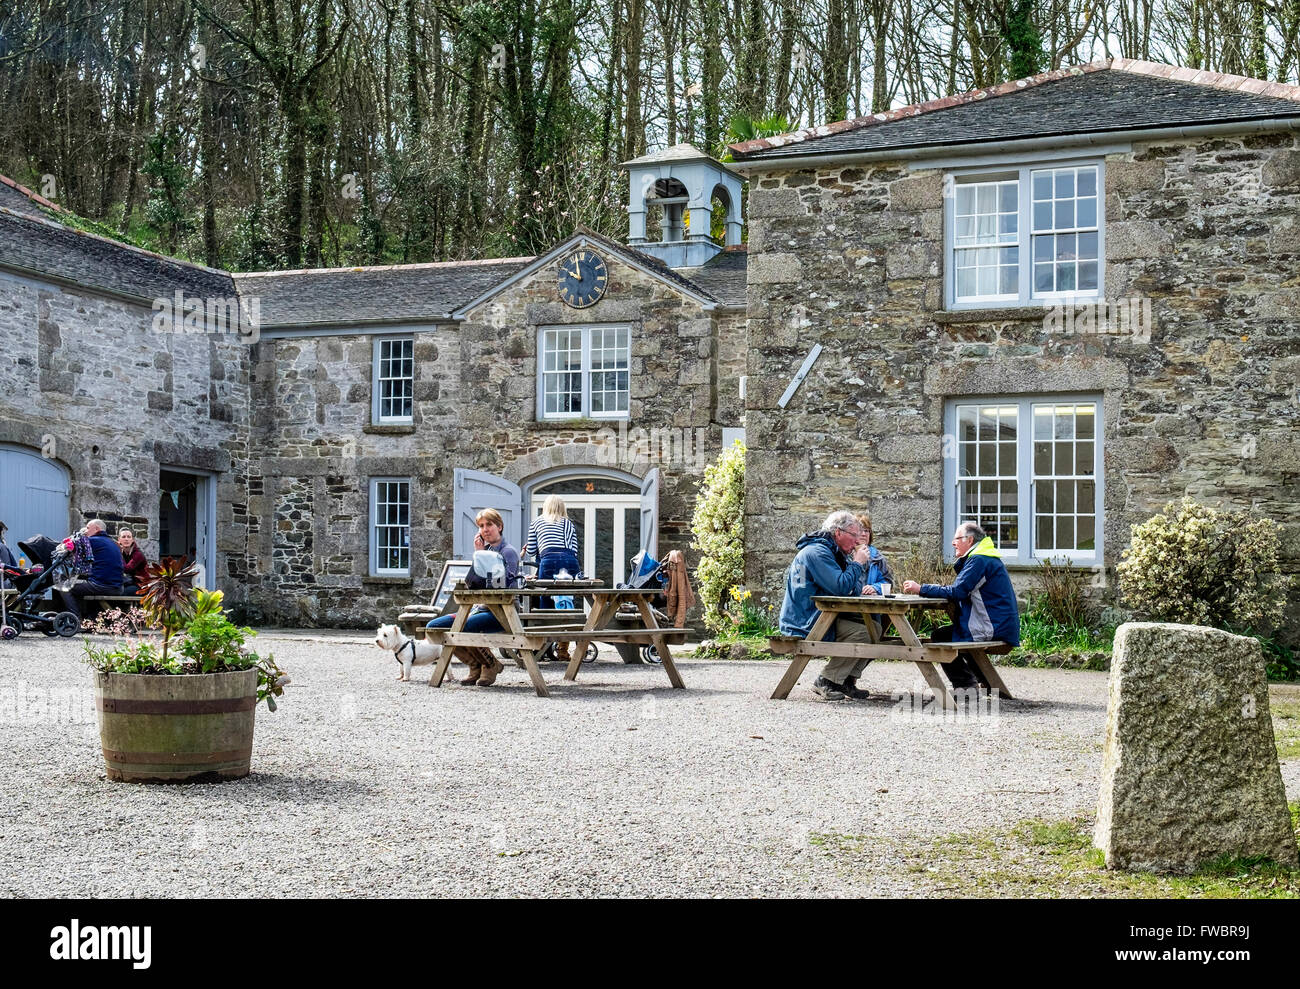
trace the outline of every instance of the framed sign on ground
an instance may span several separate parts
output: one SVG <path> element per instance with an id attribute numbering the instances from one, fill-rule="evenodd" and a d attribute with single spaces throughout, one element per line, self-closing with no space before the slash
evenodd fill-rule
<path id="1" fill-rule="evenodd" d="M 457 583 L 465 578 L 472 566 L 472 561 L 466 560 L 449 560 L 444 563 L 433 596 L 433 605 L 439 616 L 448 614 L 456 609 L 451 597 L 453 589 Z"/>

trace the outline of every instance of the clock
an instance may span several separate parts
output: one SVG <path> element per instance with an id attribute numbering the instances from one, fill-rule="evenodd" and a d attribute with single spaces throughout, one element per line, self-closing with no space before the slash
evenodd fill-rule
<path id="1" fill-rule="evenodd" d="M 560 296 L 570 307 L 583 308 L 592 306 L 602 298 L 606 288 L 608 276 L 606 265 L 602 258 L 592 250 L 580 249 L 561 259 L 557 268 L 557 288 Z"/>

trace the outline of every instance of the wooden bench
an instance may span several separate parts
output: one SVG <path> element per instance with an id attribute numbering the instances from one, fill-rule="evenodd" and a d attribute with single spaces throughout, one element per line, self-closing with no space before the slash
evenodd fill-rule
<path id="1" fill-rule="evenodd" d="M 989 656 L 1008 654 L 1012 648 L 1008 643 L 1000 641 L 956 642 L 935 642 L 927 638 L 919 640 L 928 661 L 934 663 L 951 662 L 959 651 L 971 654 L 987 689 L 998 689 L 1002 698 L 1014 699 Z M 913 647 L 905 645 L 899 637 L 884 637 L 874 649 L 880 659 L 913 659 Z M 800 644 L 808 640 L 796 636 L 778 635 L 769 638 L 769 649 L 776 655 L 792 655 L 800 651 Z M 837 643 L 820 643 L 816 653 L 835 654 Z"/>

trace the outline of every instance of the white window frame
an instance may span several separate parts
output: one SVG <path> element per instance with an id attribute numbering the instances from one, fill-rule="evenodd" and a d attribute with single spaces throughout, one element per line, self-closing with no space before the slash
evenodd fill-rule
<path id="1" fill-rule="evenodd" d="M 1022 307 L 1055 304 L 1067 299 L 1092 300 L 1104 298 L 1106 257 L 1105 224 L 1106 171 L 1104 158 L 1081 157 L 1043 160 L 965 168 L 953 168 L 946 171 L 944 185 L 944 287 L 946 308 L 950 311 Z M 1041 170 L 1095 165 L 1097 172 L 1098 285 L 1095 290 L 1035 293 L 1033 289 L 1033 202 L 1032 173 Z M 1009 180 L 1014 177 L 1018 184 L 1018 292 L 1015 296 L 1001 295 L 972 297 L 958 301 L 956 293 L 956 186 L 968 182 Z"/>
<path id="2" fill-rule="evenodd" d="M 601 323 L 597 324 L 555 324 L 539 326 L 536 339 L 536 416 L 538 420 L 552 421 L 570 419 L 589 419 L 625 421 L 630 419 L 631 396 L 633 327 L 628 323 Z M 628 335 L 628 411 L 592 413 L 591 408 L 591 381 L 593 373 L 591 353 L 591 335 L 594 330 L 625 330 Z M 545 340 L 547 331 L 580 331 L 582 360 L 581 369 L 581 410 L 577 412 L 547 412 L 545 408 Z"/>
<path id="3" fill-rule="evenodd" d="M 411 545 L 410 541 L 413 483 L 410 477 L 385 476 L 371 478 L 369 484 L 369 525 L 368 532 L 369 554 L 369 575 L 381 577 L 409 577 L 411 573 Z M 406 483 L 408 521 L 406 528 L 407 567 L 403 568 L 389 568 L 379 566 L 379 542 L 377 534 L 378 522 L 377 518 L 378 498 L 378 490 L 380 483 Z"/>
<path id="4" fill-rule="evenodd" d="M 384 343 L 409 343 L 412 353 L 412 373 L 410 378 L 412 397 L 412 413 L 414 406 L 414 379 L 415 375 L 414 352 L 414 335 L 409 335 L 375 337 L 373 341 L 372 354 L 372 401 L 371 422 L 376 425 L 397 425 L 412 424 L 414 415 L 396 416 L 383 416 L 382 411 L 382 399 L 380 383 L 381 356 Z"/>
<path id="5" fill-rule="evenodd" d="M 944 559 L 952 563 L 953 555 L 949 540 L 958 523 L 967 520 L 960 513 L 958 407 L 972 405 L 1017 406 L 1017 518 L 1019 545 L 1015 553 L 1007 552 L 1001 557 L 1007 565 L 1038 566 L 1048 559 L 1054 562 L 1071 561 L 1075 566 L 1104 567 L 1105 512 L 1104 507 L 1104 480 L 1105 408 L 1101 393 L 1074 394 L 980 395 L 947 397 L 944 410 L 943 481 Z M 1034 550 L 1036 497 L 1033 469 L 1033 407 L 1046 404 L 1092 404 L 1096 406 L 1094 446 L 1095 521 L 1094 550 L 1053 550 L 1040 555 Z"/>

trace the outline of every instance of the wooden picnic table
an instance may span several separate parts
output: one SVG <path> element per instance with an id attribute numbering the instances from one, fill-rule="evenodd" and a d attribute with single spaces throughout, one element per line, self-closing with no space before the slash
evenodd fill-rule
<path id="1" fill-rule="evenodd" d="M 888 659 L 913 661 L 946 710 L 957 710 L 957 705 L 935 663 L 951 662 L 960 650 L 971 654 L 990 689 L 999 689 L 1001 698 L 1014 699 L 987 654 L 1010 651 L 1004 642 L 936 642 L 921 639 L 908 621 L 905 613 L 911 608 L 947 610 L 951 604 L 945 599 L 903 594 L 887 596 L 814 596 L 813 603 L 821 613 L 806 638 L 779 636 L 770 639 L 773 653 L 794 655 L 793 661 L 772 695 L 772 699 L 786 699 L 809 662 L 813 657 L 850 657 L 856 659 Z M 861 614 L 871 642 L 826 642 L 824 638 L 840 615 Z M 896 634 L 892 636 L 879 632 L 873 619 L 876 615 L 882 618 L 882 632 L 887 633 L 891 624 Z"/>
<path id="2" fill-rule="evenodd" d="M 573 642 L 572 657 L 563 677 L 575 681 L 588 645 L 594 639 L 605 642 L 653 642 L 662 660 L 662 665 L 674 688 L 685 688 L 668 649 L 669 639 L 679 644 L 684 640 L 685 630 L 659 627 L 649 601 L 662 590 L 655 588 L 613 588 L 569 585 L 529 586 L 517 589 L 468 589 L 461 583 L 452 592 L 458 611 L 450 629 L 427 629 L 427 639 L 444 647 L 429 684 L 440 687 L 451 661 L 461 648 L 516 649 L 538 696 L 550 696 L 537 664 L 537 657 L 550 643 Z M 514 604 L 519 597 L 552 596 L 566 593 L 589 600 L 591 609 L 584 623 L 557 624 L 551 621 L 524 623 Z M 469 633 L 462 631 L 475 605 L 483 605 L 503 627 L 499 633 Z M 612 631 L 608 628 L 624 602 L 635 605 L 643 627 Z"/>

